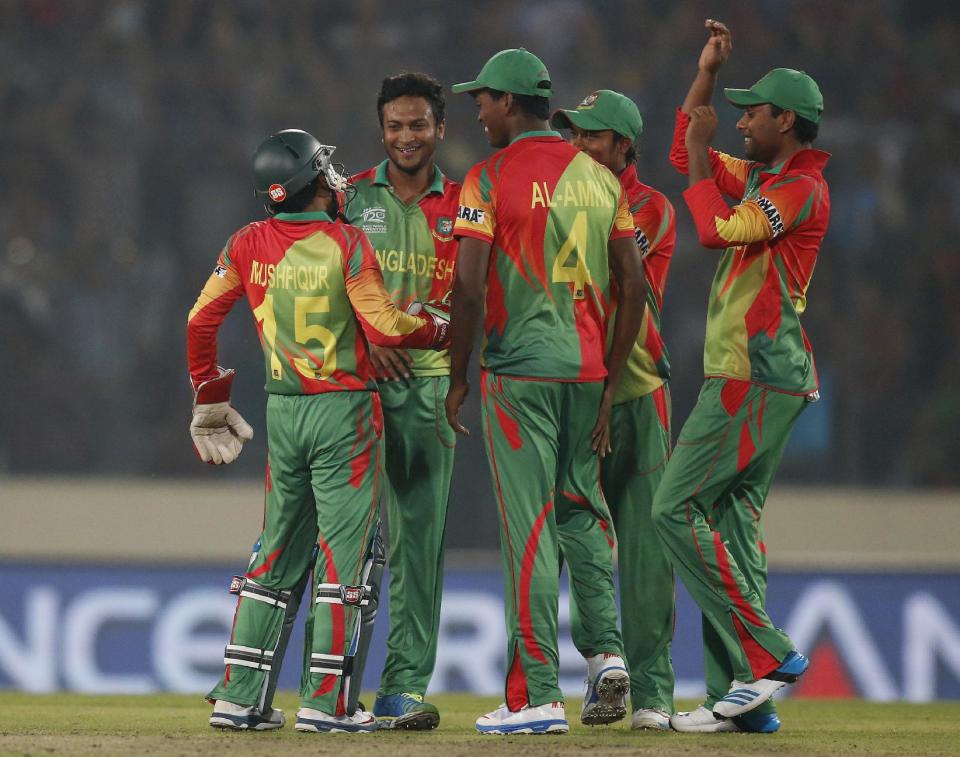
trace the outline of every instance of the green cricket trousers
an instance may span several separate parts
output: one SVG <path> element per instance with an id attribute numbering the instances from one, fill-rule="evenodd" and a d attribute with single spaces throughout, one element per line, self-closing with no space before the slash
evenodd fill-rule
<path id="1" fill-rule="evenodd" d="M 381 439 L 382 419 L 379 395 L 365 391 L 346 391 L 309 395 L 268 395 L 267 408 L 268 459 L 265 481 L 265 507 L 262 533 L 245 575 L 234 580 L 233 592 L 240 594 L 225 657 L 225 675 L 207 697 L 245 705 L 269 706 L 285 650 L 284 620 L 292 624 L 314 552 L 316 556 L 307 624 L 300 693 L 302 706 L 332 714 L 343 714 L 342 679 L 345 650 L 349 644 L 359 608 L 342 601 L 341 588 L 358 585 L 368 546 L 377 523 L 382 477 Z"/>
<path id="2" fill-rule="evenodd" d="M 446 421 L 444 402 L 449 384 L 447 375 L 380 382 L 384 413 L 384 451 L 388 484 L 385 488 L 390 543 L 389 556 L 390 575 L 389 600 L 390 627 L 387 643 L 387 655 L 380 683 L 380 694 L 412 693 L 424 696 L 435 666 L 441 607 L 443 552 L 448 502 L 454 462 L 455 434 Z"/>
<path id="3" fill-rule="evenodd" d="M 498 375 L 484 371 L 480 380 L 484 437 L 499 516 L 504 582 L 508 669 L 504 697 L 510 710 L 564 700 L 558 684 L 558 597 L 561 552 L 567 563 L 571 589 L 584 631 L 575 642 L 584 657 L 601 653 L 624 654 L 617 620 L 612 559 L 614 540 L 610 516 L 599 485 L 599 457 L 591 450 L 591 434 L 599 407 L 603 384 L 533 380 Z"/>
<path id="4" fill-rule="evenodd" d="M 706 379 L 696 404 L 681 433 L 654 500 L 653 520 L 673 566 L 703 613 L 706 666 L 710 705 L 726 693 L 732 678 L 749 683 L 772 672 L 795 646 L 788 636 L 774 625 L 765 610 L 766 564 L 760 521 L 763 505 L 794 422 L 805 407 L 805 399 L 740 380 L 714 378 Z"/>

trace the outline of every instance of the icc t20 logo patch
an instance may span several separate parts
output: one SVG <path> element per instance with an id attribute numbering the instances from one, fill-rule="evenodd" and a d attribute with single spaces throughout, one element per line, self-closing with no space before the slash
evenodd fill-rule
<path id="1" fill-rule="evenodd" d="M 363 231 L 368 234 L 375 233 L 386 233 L 386 208 L 378 206 L 371 206 L 363 209 L 361 214 L 360 225 Z"/>
<path id="2" fill-rule="evenodd" d="M 365 208 L 362 212 L 362 223 L 381 223 L 385 221 L 386 215 L 385 208 L 375 206 L 373 207 Z"/>

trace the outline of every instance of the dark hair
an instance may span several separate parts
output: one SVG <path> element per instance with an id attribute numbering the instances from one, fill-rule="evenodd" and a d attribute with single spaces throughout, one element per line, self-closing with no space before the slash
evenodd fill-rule
<path id="1" fill-rule="evenodd" d="M 383 109 L 384 105 L 403 96 L 422 97 L 427 101 L 433 113 L 435 120 L 438 125 L 444 120 L 445 102 L 442 85 L 435 79 L 427 74 L 418 72 L 404 72 L 383 79 L 377 100 L 378 117 L 382 128 L 383 124 Z"/>
<path id="2" fill-rule="evenodd" d="M 296 213 L 303 212 L 307 206 L 311 203 L 316 195 L 319 183 L 323 175 L 318 174 L 310 183 L 298 192 L 277 204 L 270 204 L 268 207 L 268 214 L 273 215 L 280 213 Z"/>
<path id="3" fill-rule="evenodd" d="M 511 93 L 520 110 L 527 116 L 541 120 L 548 120 L 550 116 L 550 102 L 548 97 Z M 498 101 L 502 98 L 505 93 L 504 91 L 487 88 L 487 91 L 493 100 Z"/>
<path id="4" fill-rule="evenodd" d="M 795 111 L 795 120 L 793 129 L 796 137 L 801 144 L 813 143 L 818 135 L 818 124 L 800 116 Z M 771 115 L 775 118 L 779 116 L 785 109 L 779 107 L 771 103 Z"/>
<path id="5" fill-rule="evenodd" d="M 630 146 L 625 155 L 625 161 L 627 165 L 636 163 L 637 155 L 637 142 L 632 140 L 631 141 Z M 629 138 L 614 132 L 617 137 L 621 139 L 625 138 L 629 140 Z"/>

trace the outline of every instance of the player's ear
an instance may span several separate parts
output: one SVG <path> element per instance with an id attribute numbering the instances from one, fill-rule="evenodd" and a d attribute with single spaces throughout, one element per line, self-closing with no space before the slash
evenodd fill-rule
<path id="1" fill-rule="evenodd" d="M 441 140 L 444 139 L 446 122 L 445 119 L 442 119 L 437 126 L 437 138 Z"/>
<path id="2" fill-rule="evenodd" d="M 790 110 L 783 110 L 777 118 L 779 125 L 779 131 L 781 134 L 785 134 L 795 127 L 796 115 L 794 111 Z"/>

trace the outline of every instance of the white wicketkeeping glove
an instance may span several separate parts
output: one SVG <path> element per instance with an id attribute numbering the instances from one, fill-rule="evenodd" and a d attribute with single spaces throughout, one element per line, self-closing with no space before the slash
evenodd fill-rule
<path id="1" fill-rule="evenodd" d="M 216 464 L 228 464 L 236 460 L 240 453 L 244 442 L 253 439 L 253 429 L 229 403 L 230 388 L 235 374 L 233 370 L 226 370 L 218 367 L 220 374 L 217 378 L 202 382 L 196 389 L 190 432 L 195 447 L 200 458 L 205 462 Z"/>

